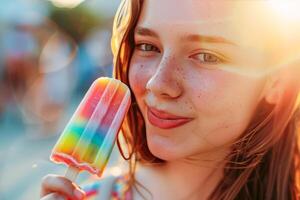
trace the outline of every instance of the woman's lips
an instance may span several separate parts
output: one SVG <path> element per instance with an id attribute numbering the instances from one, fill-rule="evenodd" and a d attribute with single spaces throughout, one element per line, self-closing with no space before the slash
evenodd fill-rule
<path id="1" fill-rule="evenodd" d="M 177 127 L 187 123 L 193 119 L 189 118 L 174 115 L 149 107 L 148 106 L 147 112 L 147 116 L 150 123 L 154 126 L 164 129 L 168 129 Z"/>

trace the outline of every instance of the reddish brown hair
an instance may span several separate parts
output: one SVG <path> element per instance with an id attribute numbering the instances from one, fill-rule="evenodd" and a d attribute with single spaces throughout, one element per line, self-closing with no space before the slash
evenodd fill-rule
<path id="1" fill-rule="evenodd" d="M 248 127 L 241 136 L 232 146 L 232 153 L 226 158 L 227 163 L 224 172 L 225 176 L 219 183 L 210 197 L 210 199 L 224 199 L 228 200 L 235 199 L 294 200 L 300 199 L 300 141 L 298 128 L 299 126 L 299 110 L 297 104 L 297 99 L 299 92 L 299 82 L 293 71 L 297 63 L 286 69 L 285 87 L 278 101 L 274 106 L 264 101 L 260 103 L 254 116 Z M 138 20 L 143 4 L 143 0 L 123 0 L 115 18 L 113 30 L 112 47 L 114 55 L 114 76 L 129 85 L 128 72 L 131 58 L 134 48 L 134 30 Z M 131 184 L 134 185 L 134 169 L 137 162 L 160 163 L 165 162 L 151 154 L 147 145 L 144 120 L 138 107 L 134 97 L 132 94 L 132 104 L 123 125 L 122 130 L 128 149 L 129 155 L 126 157 L 123 153 L 124 158 L 130 161 Z M 120 143 L 118 139 L 118 144 L 121 152 L 123 152 Z"/>

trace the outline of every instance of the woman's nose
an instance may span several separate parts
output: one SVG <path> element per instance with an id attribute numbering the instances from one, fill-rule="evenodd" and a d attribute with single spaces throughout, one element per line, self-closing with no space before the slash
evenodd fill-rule
<path id="1" fill-rule="evenodd" d="M 148 81 L 146 85 L 146 89 L 151 92 L 155 95 L 160 97 L 169 98 L 175 98 L 179 97 L 182 93 L 182 88 L 180 82 L 180 75 L 178 71 L 179 64 L 177 63 L 175 58 L 169 57 L 165 57 L 167 58 L 162 58 L 162 59 L 155 71 L 155 72 Z"/>

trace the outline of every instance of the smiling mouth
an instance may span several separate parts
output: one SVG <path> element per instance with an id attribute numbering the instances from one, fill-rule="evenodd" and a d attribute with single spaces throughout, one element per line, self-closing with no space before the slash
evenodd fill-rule
<path id="1" fill-rule="evenodd" d="M 169 129 L 177 127 L 185 124 L 191 121 L 193 119 L 174 115 L 149 107 L 147 107 L 147 113 L 148 121 L 154 126 L 163 129 Z"/>

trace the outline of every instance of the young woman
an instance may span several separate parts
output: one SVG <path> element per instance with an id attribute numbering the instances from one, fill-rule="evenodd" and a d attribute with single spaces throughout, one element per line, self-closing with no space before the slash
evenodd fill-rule
<path id="1" fill-rule="evenodd" d="M 149 0 L 123 0 L 115 19 L 112 43 L 115 67 L 115 77 L 129 85 L 133 94 L 133 102 L 122 128 L 126 143 L 119 145 L 121 151 L 126 149 L 129 153 L 128 157 L 130 168 L 129 172 L 117 179 L 111 193 L 111 198 L 120 199 L 192 199 L 224 199 L 229 200 L 233 199 L 294 200 L 299 199 L 300 165 L 298 122 L 299 60 L 300 43 L 297 34 L 298 29 L 292 22 L 283 21 L 266 1 L 223 1 L 165 0 L 161 1 Z M 43 180 L 41 196 L 43 200 L 64 197 L 79 199 L 86 195 L 75 184 L 60 176 L 48 175 Z M 107 189 L 103 183 L 98 189 L 99 194 Z"/>

